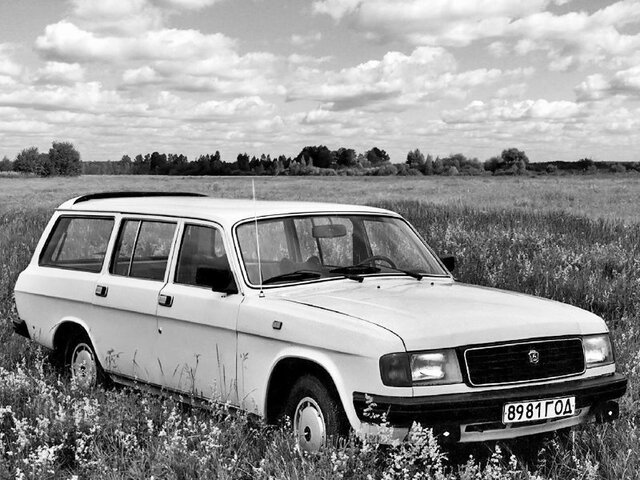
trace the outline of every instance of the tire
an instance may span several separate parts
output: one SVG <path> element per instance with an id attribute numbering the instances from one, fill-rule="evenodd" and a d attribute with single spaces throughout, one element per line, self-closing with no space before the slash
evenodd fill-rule
<path id="1" fill-rule="evenodd" d="M 289 393 L 284 410 L 285 415 L 289 417 L 296 440 L 301 449 L 308 452 L 317 452 L 328 442 L 337 442 L 342 437 L 346 436 L 349 430 L 349 423 L 339 401 L 327 388 L 323 382 L 313 375 L 304 375 L 297 380 Z"/>
<path id="2" fill-rule="evenodd" d="M 88 390 L 105 383 L 106 376 L 98 360 L 94 349 L 88 336 L 84 333 L 75 333 L 67 343 L 64 355 L 66 372 L 68 373 L 71 380 L 76 383 L 78 387 L 84 390 Z"/>

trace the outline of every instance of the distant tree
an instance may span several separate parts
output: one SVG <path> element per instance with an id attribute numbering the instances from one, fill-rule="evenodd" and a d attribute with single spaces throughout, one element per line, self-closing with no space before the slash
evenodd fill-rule
<path id="1" fill-rule="evenodd" d="M 134 159 L 132 166 L 132 174 L 145 175 L 149 174 L 149 160 L 150 156 L 148 154 L 144 157 L 139 153 Z"/>
<path id="2" fill-rule="evenodd" d="M 436 175 L 441 175 L 444 171 L 444 165 L 442 159 L 438 156 L 433 163 L 433 173 Z"/>
<path id="3" fill-rule="evenodd" d="M 365 153 L 365 156 L 372 166 L 380 166 L 380 165 L 390 161 L 390 158 L 386 151 L 382 150 L 377 147 L 373 147 L 373 148 Z"/>
<path id="4" fill-rule="evenodd" d="M 188 167 L 188 159 L 185 155 L 181 154 L 168 154 L 167 161 L 169 165 L 169 175 L 184 175 Z"/>
<path id="5" fill-rule="evenodd" d="M 16 156 L 13 167 L 14 171 L 22 173 L 30 173 L 35 174 L 38 168 L 39 156 L 39 152 L 37 147 L 30 147 L 24 149 Z"/>
<path id="6" fill-rule="evenodd" d="M 398 168 L 394 165 L 390 163 L 385 163 L 377 169 L 376 175 L 381 176 L 393 176 L 397 175 L 398 171 Z"/>
<path id="7" fill-rule="evenodd" d="M 355 150 L 351 149 L 344 148 L 340 148 L 337 152 L 337 165 L 341 167 L 354 167 L 357 163 L 357 156 Z"/>
<path id="8" fill-rule="evenodd" d="M 149 173 L 153 175 L 163 175 L 167 174 L 169 169 L 166 154 L 161 154 L 155 150 L 151 155 L 149 159 Z"/>
<path id="9" fill-rule="evenodd" d="M 325 145 L 321 145 L 319 146 L 305 146 L 296 158 L 299 161 L 304 160 L 307 166 L 314 166 L 320 168 L 329 168 L 337 162 L 333 152 L 329 150 Z"/>
<path id="10" fill-rule="evenodd" d="M 250 162 L 249 157 L 246 153 L 241 153 L 243 154 L 238 154 L 237 159 L 237 161 L 238 169 L 243 172 L 248 172 L 250 171 L 249 160 Z"/>
<path id="11" fill-rule="evenodd" d="M 489 171 L 493 173 L 502 165 L 502 159 L 499 157 L 495 156 L 490 158 L 484 162 L 484 167 L 486 171 Z"/>
<path id="12" fill-rule="evenodd" d="M 524 173 L 529 162 L 528 158 L 524 151 L 519 150 L 515 148 L 505 149 L 501 154 L 501 158 L 503 163 L 503 170 L 511 171 L 516 174 L 520 174 Z"/>
<path id="13" fill-rule="evenodd" d="M 433 158 L 431 154 L 428 154 L 426 158 L 425 159 L 425 163 L 421 170 L 421 172 L 425 174 L 426 175 L 433 175 L 434 171 Z"/>
<path id="14" fill-rule="evenodd" d="M 49 160 L 51 164 L 51 170 L 50 175 L 73 176 L 81 175 L 80 174 L 82 170 L 80 155 L 71 142 L 53 142 L 49 152 Z"/>
<path id="15" fill-rule="evenodd" d="M 8 172 L 13 170 L 13 162 L 6 156 L 4 156 L 2 160 L 0 162 L 0 172 Z"/>
<path id="16" fill-rule="evenodd" d="M 35 173 L 40 176 L 45 177 L 53 176 L 58 175 L 58 170 L 56 166 L 53 162 L 50 154 L 41 153 L 38 155 L 38 159 Z"/>
<path id="17" fill-rule="evenodd" d="M 424 156 L 417 147 L 415 150 L 408 152 L 407 157 L 406 164 L 408 164 L 411 168 L 420 169 L 425 165 L 425 158 Z"/>

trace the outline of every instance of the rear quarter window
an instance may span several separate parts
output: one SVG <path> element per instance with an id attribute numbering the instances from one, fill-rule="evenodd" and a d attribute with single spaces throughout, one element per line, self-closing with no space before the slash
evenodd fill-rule
<path id="1" fill-rule="evenodd" d="M 39 266 L 52 267 L 96 273 L 101 271 L 110 237 L 114 226 L 114 219 L 109 217 L 76 217 L 62 216 L 57 221 L 47 241 L 39 260 Z"/>

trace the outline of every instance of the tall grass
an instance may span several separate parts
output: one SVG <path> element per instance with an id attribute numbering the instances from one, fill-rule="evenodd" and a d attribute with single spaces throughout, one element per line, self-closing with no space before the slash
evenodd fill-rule
<path id="1" fill-rule="evenodd" d="M 10 333 L 10 320 L 16 316 L 11 292 L 18 274 L 26 265 L 51 212 L 36 207 L 0 214 L 0 404 L 0 478 L 306 478 L 401 479 L 422 478 L 635 478 L 640 468 L 640 432 L 638 424 L 640 373 L 640 330 L 637 325 L 640 308 L 640 226 L 583 218 L 557 213 L 529 213 L 510 210 L 487 211 L 461 206 L 447 206 L 416 202 L 396 201 L 377 204 L 404 214 L 440 254 L 455 254 L 458 260 L 458 280 L 524 292 L 571 303 L 602 315 L 612 330 L 621 370 L 630 378 L 630 388 L 621 403 L 621 420 L 611 425 L 588 425 L 575 429 L 566 441 L 551 440 L 537 456 L 529 451 L 527 441 L 502 446 L 502 450 L 471 450 L 477 457 L 468 460 L 468 450 L 452 451 L 448 461 L 428 431 L 415 428 L 410 442 L 391 448 L 353 440 L 338 448 L 329 448 L 315 456 L 302 455 L 285 429 L 270 427 L 248 416 L 215 406 L 211 411 L 191 410 L 175 402 L 124 389 L 81 392 L 51 369 L 41 348 Z"/>

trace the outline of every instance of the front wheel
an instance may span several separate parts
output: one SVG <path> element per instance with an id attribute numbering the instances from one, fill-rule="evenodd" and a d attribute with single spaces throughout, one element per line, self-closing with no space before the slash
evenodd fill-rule
<path id="1" fill-rule="evenodd" d="M 310 452 L 317 452 L 329 441 L 335 441 L 348 433 L 349 425 L 341 406 L 335 395 L 326 388 L 323 382 L 313 375 L 305 375 L 297 380 L 289 394 L 284 413 L 291 419 L 293 432 L 301 449 Z"/>

